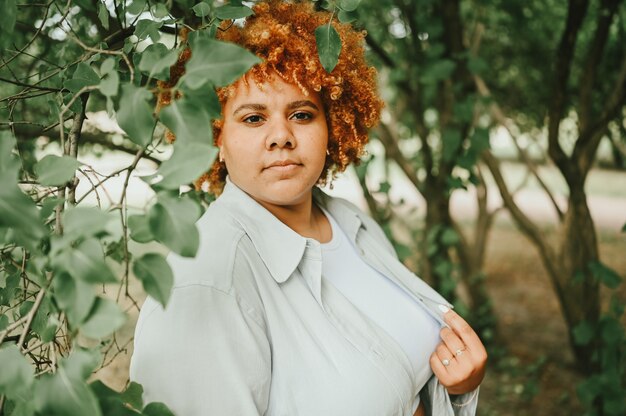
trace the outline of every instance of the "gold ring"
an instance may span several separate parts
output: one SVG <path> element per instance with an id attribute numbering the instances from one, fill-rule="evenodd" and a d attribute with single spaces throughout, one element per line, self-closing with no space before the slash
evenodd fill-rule
<path id="1" fill-rule="evenodd" d="M 462 355 L 465 349 L 466 348 L 461 348 L 463 349 L 457 349 L 455 353 L 455 357 L 456 355 L 457 357 Z"/>

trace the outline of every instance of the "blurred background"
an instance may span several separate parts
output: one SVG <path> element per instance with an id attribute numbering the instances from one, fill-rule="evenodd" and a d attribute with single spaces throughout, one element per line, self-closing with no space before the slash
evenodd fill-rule
<path id="1" fill-rule="evenodd" d="M 372 215 L 382 225 L 404 263 L 451 301 L 476 329 L 490 351 L 489 371 L 481 389 L 479 415 L 533 415 L 626 414 L 625 306 L 626 302 L 626 127 L 626 2 L 619 0 L 505 0 L 364 0 L 349 2 L 318 2 L 318 7 L 338 7 L 339 18 L 365 31 L 368 59 L 378 69 L 380 91 L 386 102 L 381 123 L 372 130 L 367 154 L 359 166 L 351 167 L 325 188 L 325 192 L 351 200 Z M 55 65 L 45 48 L 62 54 L 85 47 L 70 39 L 72 33 L 91 44 L 114 31 L 118 2 L 74 1 L 71 8 L 49 7 L 43 20 L 41 7 L 21 7 L 14 39 L 6 44 L 0 68 L 1 127 L 14 131 L 22 159 L 33 163 L 47 154 L 62 154 L 58 126 L 49 126 L 58 116 L 59 101 L 44 95 L 24 100 L 19 96 L 30 81 L 19 74 L 34 72 L 36 64 Z M 111 208 L 125 191 L 129 212 L 141 213 L 155 200 L 155 192 L 141 177 L 153 174 L 172 153 L 172 146 L 162 142 L 132 170 L 128 184 L 120 171 L 134 162 L 137 148 L 115 121 L 111 96 L 94 94 L 86 107 L 78 157 L 82 165 L 75 193 L 83 203 Z M 124 298 L 113 284 L 102 290 L 117 298 L 131 319 L 104 345 L 105 357 L 95 376 L 119 391 L 127 385 L 135 319 L 145 295 L 138 279 L 129 279 Z M 157 41 L 174 44 L 169 23 L 153 11 L 160 3 L 173 15 L 184 12 L 196 2 L 155 2 L 148 2 L 149 10 L 134 15 L 162 22 L 162 33 L 143 37 L 144 47 Z M 41 28 L 36 52 L 39 61 L 25 55 L 9 60 Z M 164 249 L 161 245 L 130 242 L 134 254 Z M 74 20 L 65 28 L 64 10 Z M 157 126 L 156 136 L 164 134 L 164 126 Z M 123 264 L 111 264 L 121 274 Z M 206 2 L 209 8 L 225 2 Z"/>

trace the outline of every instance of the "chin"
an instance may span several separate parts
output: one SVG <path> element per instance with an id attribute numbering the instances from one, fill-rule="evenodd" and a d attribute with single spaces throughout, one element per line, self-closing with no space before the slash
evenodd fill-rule
<path id="1" fill-rule="evenodd" d="M 305 182 L 285 179 L 277 181 L 264 187 L 262 195 L 259 195 L 263 201 L 276 205 L 293 205 L 303 202 L 310 193 L 315 182 L 310 184 Z"/>

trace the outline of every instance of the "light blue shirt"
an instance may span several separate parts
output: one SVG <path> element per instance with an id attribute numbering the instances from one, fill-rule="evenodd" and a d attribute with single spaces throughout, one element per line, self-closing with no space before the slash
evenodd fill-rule
<path id="1" fill-rule="evenodd" d="M 135 348 L 131 363 L 131 379 L 144 385 L 144 402 L 163 401 L 179 416 L 213 415 L 324 416 L 411 416 L 417 388 L 416 375 L 408 356 L 393 338 L 369 319 L 335 289 L 323 282 L 320 246 L 296 233 L 227 179 L 223 194 L 211 205 L 197 223 L 200 234 L 200 248 L 195 259 L 184 258 L 172 253 L 167 257 L 175 275 L 175 286 L 166 310 L 149 297 L 143 305 L 135 332 Z M 392 280 L 425 308 L 440 325 L 444 325 L 438 304 L 451 305 L 398 260 L 391 245 L 378 225 L 351 203 L 327 195 L 315 187 L 315 202 L 329 211 L 367 264 Z M 476 413 L 477 391 L 460 396 L 454 404 L 435 376 L 427 384 L 426 406 L 437 416 L 470 416 Z"/>
<path id="2" fill-rule="evenodd" d="M 433 375 L 429 360 L 431 355 L 441 341 L 439 322 L 430 315 L 421 302 L 416 302 L 412 296 L 402 289 L 393 281 L 371 267 L 359 256 L 358 252 L 329 212 L 324 210 L 332 228 L 332 239 L 327 243 L 321 244 L 322 258 L 322 274 L 323 280 L 339 290 L 351 303 L 392 337 L 402 348 L 413 367 L 417 389 L 421 389 Z M 419 406 L 419 397 L 416 390 L 413 411 Z"/>

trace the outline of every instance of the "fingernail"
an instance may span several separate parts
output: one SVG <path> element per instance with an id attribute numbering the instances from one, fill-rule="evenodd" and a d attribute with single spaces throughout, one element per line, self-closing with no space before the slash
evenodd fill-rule
<path id="1" fill-rule="evenodd" d="M 445 314 L 446 313 L 451 309 L 445 305 L 441 304 L 439 306 L 438 304 L 438 308 L 442 311 L 441 312 Z"/>

